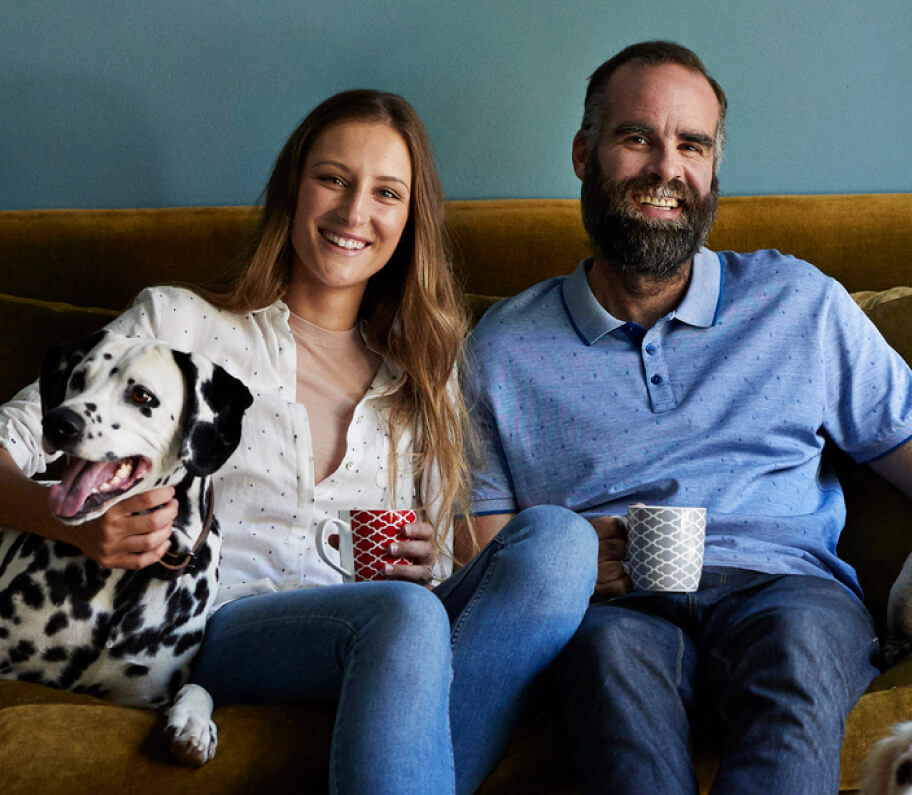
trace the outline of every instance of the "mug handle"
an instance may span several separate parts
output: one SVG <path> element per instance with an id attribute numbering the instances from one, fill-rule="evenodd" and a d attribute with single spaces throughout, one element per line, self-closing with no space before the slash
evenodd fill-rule
<path id="1" fill-rule="evenodd" d="M 322 560 L 343 577 L 344 582 L 354 582 L 354 566 L 352 536 L 351 526 L 342 519 L 330 517 L 323 520 L 318 526 L 316 536 L 316 549 Z M 327 529 L 332 529 L 334 526 L 337 530 L 339 535 L 339 550 L 341 566 L 329 559 L 325 550 L 325 537 Z"/>
<path id="2" fill-rule="evenodd" d="M 629 535 L 628 535 L 625 558 L 621 562 L 628 574 L 630 573 L 630 568 L 629 563 L 630 559 L 629 544 Z M 614 518 L 625 528 L 625 532 L 629 532 L 629 523 L 626 515 L 615 515 Z"/>

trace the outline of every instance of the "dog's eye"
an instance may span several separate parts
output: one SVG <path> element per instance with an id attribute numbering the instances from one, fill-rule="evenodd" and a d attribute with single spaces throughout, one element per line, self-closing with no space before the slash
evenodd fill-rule
<path id="1" fill-rule="evenodd" d="M 74 372 L 70 381 L 70 388 L 73 390 L 78 392 L 83 390 L 85 383 L 85 372 L 81 370 Z"/>
<path id="2" fill-rule="evenodd" d="M 151 393 L 141 386 L 134 386 L 130 393 L 130 399 L 135 403 L 139 405 L 145 405 L 151 403 L 155 400 L 153 395 Z"/>

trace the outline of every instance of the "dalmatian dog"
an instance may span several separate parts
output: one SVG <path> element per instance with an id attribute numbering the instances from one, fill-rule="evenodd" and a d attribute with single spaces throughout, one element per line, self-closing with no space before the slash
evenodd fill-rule
<path id="1" fill-rule="evenodd" d="M 179 509 L 173 524 L 169 551 L 160 563 L 135 571 L 105 569 L 71 545 L 20 532 L 0 529 L 0 676 L 85 693 L 130 706 L 157 708 L 168 704 L 188 679 L 190 664 L 202 641 L 206 619 L 216 594 L 220 542 L 210 476 L 227 460 L 240 441 L 243 414 L 253 401 L 249 391 L 239 380 L 201 356 L 176 351 L 161 342 L 123 337 L 103 330 L 79 343 L 51 350 L 44 363 L 39 382 L 42 408 L 43 442 L 48 452 L 63 451 L 67 465 L 59 483 L 49 488 L 47 505 L 60 522 L 75 526 L 96 518 L 117 502 L 160 485 L 173 485 Z M 192 725 L 197 735 L 207 730 L 206 753 L 215 753 L 216 733 L 210 719 L 207 726 Z M 209 696 L 197 686 L 189 686 L 191 700 Z M 183 726 L 169 726 L 169 732 L 179 739 Z"/>

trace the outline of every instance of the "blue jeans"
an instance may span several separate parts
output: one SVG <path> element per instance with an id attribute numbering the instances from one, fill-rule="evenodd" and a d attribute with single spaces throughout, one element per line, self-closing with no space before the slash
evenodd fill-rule
<path id="1" fill-rule="evenodd" d="M 691 758 L 691 728 L 708 713 L 722 721 L 722 758 L 711 793 L 832 795 L 838 791 L 840 753 L 846 715 L 876 674 L 879 647 L 872 621 L 862 604 L 837 582 L 808 575 L 770 575 L 732 569 L 705 570 L 697 594 L 654 594 L 640 591 L 591 607 L 560 661 L 561 700 L 582 792 L 629 794 L 698 793 Z"/>
<path id="2" fill-rule="evenodd" d="M 358 795 L 470 793 L 477 788 L 495 762 L 542 685 L 543 675 L 577 629 L 588 605 L 596 577 L 597 541 L 593 527 L 566 509 L 540 506 L 518 514 L 481 553 L 432 592 L 410 583 L 383 581 L 304 589 L 248 597 L 226 604 L 210 619 L 192 679 L 210 691 L 216 703 L 337 703 L 330 762 L 330 792 Z"/>

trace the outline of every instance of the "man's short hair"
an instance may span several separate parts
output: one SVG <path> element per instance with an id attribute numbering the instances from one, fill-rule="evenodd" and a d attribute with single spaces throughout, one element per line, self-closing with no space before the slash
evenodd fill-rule
<path id="1" fill-rule="evenodd" d="M 635 63 L 644 66 L 657 66 L 665 64 L 676 64 L 696 72 L 704 76 L 712 88 L 720 106 L 720 114 L 716 132 L 714 169 L 718 169 L 725 143 L 727 101 L 724 91 L 716 80 L 709 75 L 701 59 L 691 50 L 673 42 L 663 41 L 646 41 L 629 46 L 599 66 L 590 76 L 584 104 L 584 112 L 579 133 L 587 138 L 600 134 L 601 125 L 607 111 L 605 90 L 610 79 L 619 68 L 628 63 Z"/>

